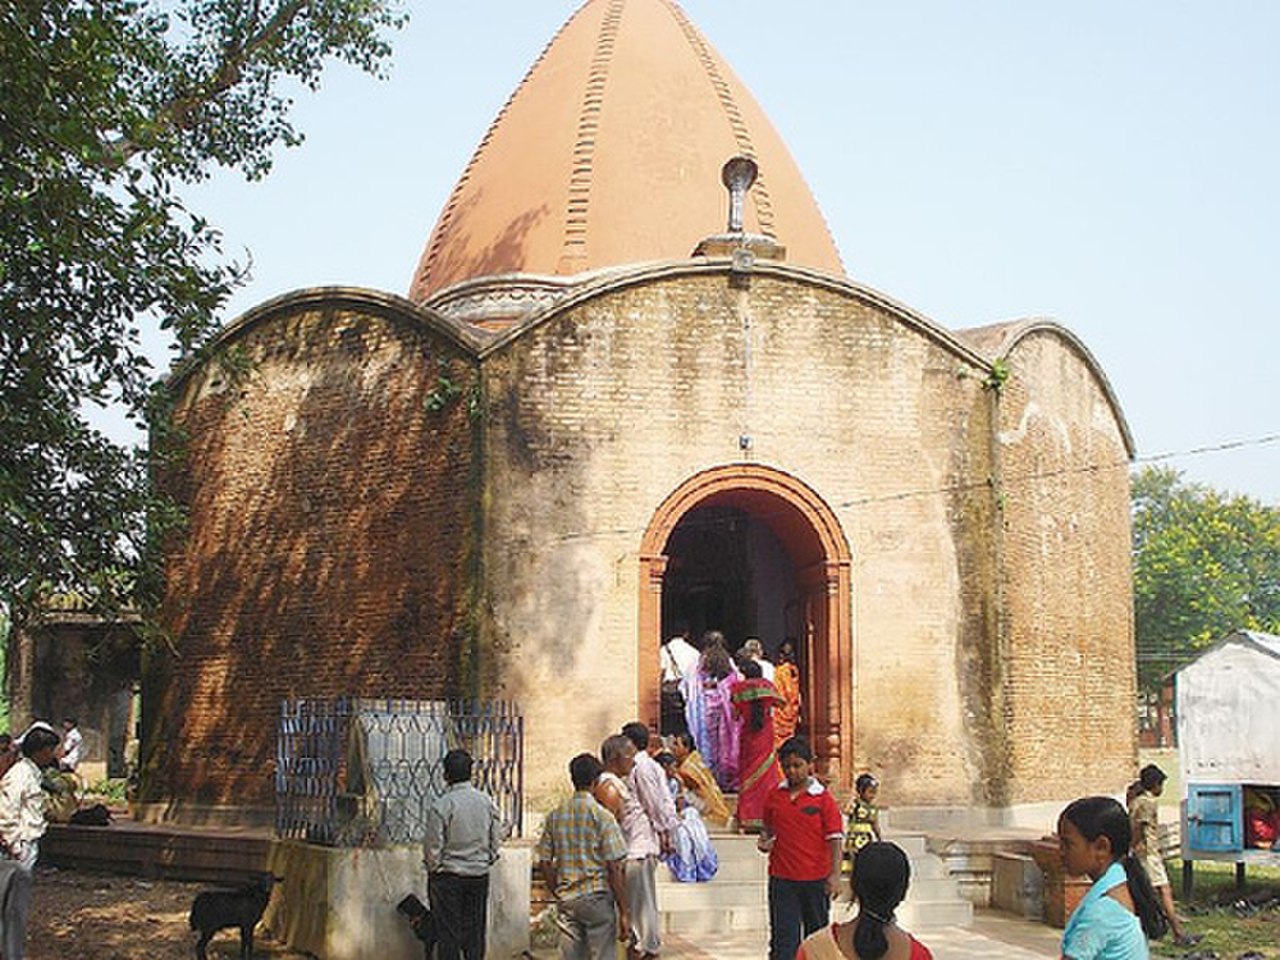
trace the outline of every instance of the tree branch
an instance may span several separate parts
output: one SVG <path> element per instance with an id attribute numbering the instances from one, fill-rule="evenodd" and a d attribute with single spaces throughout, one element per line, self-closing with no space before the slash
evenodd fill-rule
<path id="1" fill-rule="evenodd" d="M 224 49 L 224 55 L 211 76 L 192 93 L 172 100 L 158 111 L 157 120 L 161 124 L 188 131 L 194 124 L 192 116 L 201 106 L 216 99 L 242 81 L 244 68 L 260 50 L 273 44 L 311 4 L 312 0 L 287 0 L 263 26 L 242 43 L 230 45 Z M 125 137 L 111 143 L 111 149 L 121 161 L 126 161 L 145 148 Z M 260 3 L 255 0 L 251 22 L 255 26 L 260 19 L 261 11 Z"/>

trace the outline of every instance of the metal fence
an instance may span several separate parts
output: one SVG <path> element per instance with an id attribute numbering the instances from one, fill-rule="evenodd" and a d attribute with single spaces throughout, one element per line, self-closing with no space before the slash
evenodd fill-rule
<path id="1" fill-rule="evenodd" d="M 465 748 L 474 758 L 473 782 L 497 802 L 508 836 L 519 836 L 522 829 L 523 771 L 523 722 L 513 703 L 501 701 L 338 700 L 283 700 L 279 720 L 276 765 L 276 836 L 335 846 L 373 846 L 416 843 L 423 839 L 427 807 L 446 787 L 442 766 L 444 754 L 452 748 Z"/>

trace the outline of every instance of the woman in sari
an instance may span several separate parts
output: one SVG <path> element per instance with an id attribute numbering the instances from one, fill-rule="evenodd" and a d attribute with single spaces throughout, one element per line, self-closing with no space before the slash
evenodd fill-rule
<path id="1" fill-rule="evenodd" d="M 705 821 L 721 827 L 727 826 L 732 814 L 712 772 L 697 749 L 696 742 L 690 733 L 678 733 L 672 739 L 672 752 L 678 763 L 676 772 L 692 795 L 693 802 Z"/>
<path id="2" fill-rule="evenodd" d="M 668 786 L 679 817 L 679 824 L 672 839 L 674 848 L 661 857 L 668 866 L 675 880 L 679 882 L 705 882 L 714 878 L 718 869 L 718 859 L 706 827 L 691 793 L 681 780 L 677 771 L 678 763 L 673 753 L 663 751 L 655 758 L 667 777 Z"/>
<path id="3" fill-rule="evenodd" d="M 733 685 L 732 701 L 735 712 L 741 723 L 739 739 L 741 780 L 738 798 L 737 818 L 739 830 L 759 832 L 766 798 L 784 778 L 775 753 L 773 711 L 782 701 L 772 683 L 763 679 L 761 666 L 753 660 L 748 660 L 740 666 L 744 679 Z"/>
<path id="4" fill-rule="evenodd" d="M 774 712 L 774 732 L 775 748 L 796 734 L 801 706 L 800 672 L 796 662 L 795 642 L 788 638 L 781 646 L 778 653 L 778 662 L 775 668 L 774 682 L 782 702 Z"/>
<path id="5" fill-rule="evenodd" d="M 721 788 L 726 791 L 736 790 L 738 783 L 738 727 L 734 717 L 730 699 L 732 686 L 739 676 L 728 652 L 723 634 L 718 631 L 708 631 L 703 637 L 703 650 L 697 668 L 686 675 L 683 682 L 688 726 Z"/>

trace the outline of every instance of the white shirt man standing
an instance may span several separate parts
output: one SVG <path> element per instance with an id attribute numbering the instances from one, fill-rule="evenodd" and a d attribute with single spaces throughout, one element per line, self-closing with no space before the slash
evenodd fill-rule
<path id="1" fill-rule="evenodd" d="M 700 655 L 699 651 L 688 641 L 686 629 L 665 640 L 660 651 L 660 661 L 663 681 L 677 683 L 696 668 Z"/>
<path id="2" fill-rule="evenodd" d="M 684 679 L 696 673 L 700 652 L 687 640 L 688 628 L 683 626 L 660 646 L 661 687 L 660 691 L 661 725 L 663 733 L 672 734 L 686 732 L 688 728 L 685 704 Z"/>
<path id="3" fill-rule="evenodd" d="M 77 720 L 73 717 L 66 717 L 62 722 L 63 731 L 61 747 L 58 751 L 58 760 L 59 770 L 74 773 L 81 759 L 83 748 L 83 736 L 78 729 Z"/>
<path id="4" fill-rule="evenodd" d="M 39 841 L 45 832 L 47 823 L 45 813 L 46 795 L 41 786 L 42 770 L 55 764 L 59 740 L 57 733 L 44 725 L 30 727 L 21 738 L 21 756 L 0 779 L 0 839 L 8 858 L 15 866 L 6 865 L 8 887 L 4 899 L 2 938 L 0 948 L 4 957 L 22 958 L 32 885 L 32 871 L 38 858 Z"/>

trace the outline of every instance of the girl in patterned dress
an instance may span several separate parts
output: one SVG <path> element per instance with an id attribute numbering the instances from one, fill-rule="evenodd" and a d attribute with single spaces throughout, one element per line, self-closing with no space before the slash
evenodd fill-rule
<path id="1" fill-rule="evenodd" d="M 878 807 L 875 802 L 878 792 L 879 780 L 871 773 L 862 773 L 855 782 L 856 793 L 845 810 L 847 822 L 844 853 L 844 872 L 851 874 L 854 860 L 859 850 L 871 843 L 882 839 L 878 822 Z"/>

